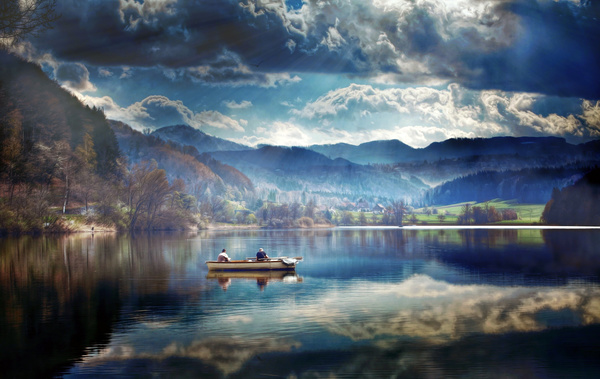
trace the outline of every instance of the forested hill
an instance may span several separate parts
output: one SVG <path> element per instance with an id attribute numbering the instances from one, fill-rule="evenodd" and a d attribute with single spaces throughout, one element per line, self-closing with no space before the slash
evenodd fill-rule
<path id="1" fill-rule="evenodd" d="M 562 188 L 572 184 L 582 177 L 591 168 L 572 165 L 556 168 L 531 168 L 519 170 L 497 171 L 486 171 L 464 176 L 442 184 L 428 191 L 424 201 L 428 204 L 450 204 L 471 201 L 483 202 L 493 199 L 515 199 L 522 203 L 545 203 L 550 200 L 553 188 Z"/>
<path id="2" fill-rule="evenodd" d="M 0 142 L 4 156 L 2 163 L 6 166 L 12 150 L 5 148 L 11 143 L 19 143 L 19 158 L 9 165 L 16 165 L 10 169 L 11 180 L 19 182 L 24 180 L 47 181 L 53 176 L 52 167 L 56 167 L 59 159 L 74 151 L 79 147 L 83 147 L 88 155 L 94 153 L 94 171 L 101 176 L 106 178 L 117 173 L 119 151 L 115 136 L 102 111 L 84 106 L 72 95 L 46 76 L 39 66 L 27 62 L 3 51 L 0 52 Z M 20 137 L 15 139 L 10 136 Z"/>
<path id="3" fill-rule="evenodd" d="M 111 120 L 110 124 L 116 134 L 121 150 L 127 157 L 130 164 L 153 160 L 157 162 L 159 168 L 164 168 L 171 183 L 174 179 L 182 179 L 185 183 L 187 192 L 200 199 L 207 194 L 222 194 L 229 190 L 238 193 L 238 197 L 254 191 L 253 183 L 243 174 L 235 168 L 220 163 L 202 156 L 195 147 L 183 145 L 172 141 L 165 141 L 154 135 L 146 135 L 121 122 Z"/>
<path id="4" fill-rule="evenodd" d="M 542 218 L 546 223 L 562 225 L 600 225 L 600 168 L 595 168 L 589 172 L 582 178 L 572 185 L 562 189 L 556 188 L 552 191 L 552 195 L 543 212 Z"/>
<path id="5" fill-rule="evenodd" d="M 410 201 L 418 201 L 429 187 L 416 178 L 405 177 L 398 172 L 382 170 L 376 167 L 366 166 L 353 163 L 343 159 L 331 159 L 308 149 L 296 147 L 264 146 L 258 149 L 244 151 L 212 152 L 211 156 L 220 161 L 235 167 L 246 174 L 257 187 L 266 188 L 279 191 L 282 195 L 279 200 L 284 199 L 284 193 L 288 192 L 292 197 L 294 192 L 304 192 L 317 193 L 324 197 L 328 198 L 329 205 L 335 205 L 335 201 L 341 201 L 345 198 L 383 198 L 394 199 L 401 198 Z"/>
<path id="6" fill-rule="evenodd" d="M 212 160 L 200 161 L 201 156 L 195 147 L 164 141 L 157 137 L 145 135 L 122 123 L 107 120 L 102 110 L 83 105 L 79 100 L 46 76 L 40 67 L 0 51 L 0 189 L 0 234 L 9 233 L 70 230 L 73 220 L 70 215 L 77 214 L 78 222 L 103 224 L 128 230 L 181 229 L 199 224 L 197 200 L 207 201 L 218 195 L 232 200 L 254 195 L 254 188 L 249 179 L 234 168 Z"/>

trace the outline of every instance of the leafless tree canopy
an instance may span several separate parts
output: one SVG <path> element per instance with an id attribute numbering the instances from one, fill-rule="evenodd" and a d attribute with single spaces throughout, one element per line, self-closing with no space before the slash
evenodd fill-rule
<path id="1" fill-rule="evenodd" d="M 0 0 L 0 47 L 7 47 L 13 45 L 21 40 L 28 35 L 37 35 L 43 31 L 51 28 L 53 22 L 57 20 L 60 16 L 56 14 L 56 0 Z"/>

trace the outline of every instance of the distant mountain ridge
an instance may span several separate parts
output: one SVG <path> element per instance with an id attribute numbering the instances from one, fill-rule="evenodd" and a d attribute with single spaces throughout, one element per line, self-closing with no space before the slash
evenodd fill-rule
<path id="1" fill-rule="evenodd" d="M 434 161 L 442 159 L 453 159 L 474 156 L 501 155 L 512 155 L 516 154 L 529 157 L 534 156 L 562 154 L 575 154 L 583 152 L 586 144 L 574 145 L 567 143 L 564 138 L 556 137 L 493 137 L 491 138 L 454 138 L 439 142 L 435 142 L 424 148 L 413 148 L 397 140 L 389 140 L 373 141 L 357 145 L 352 145 L 344 143 L 328 145 L 312 145 L 307 148 L 318 152 L 330 158 L 343 158 L 359 164 L 385 164 L 402 163 L 423 160 Z"/>
<path id="2" fill-rule="evenodd" d="M 374 167 L 357 164 L 341 158 L 330 159 L 323 155 L 309 149 L 297 147 L 264 146 L 255 150 L 240 151 L 214 152 L 210 154 L 213 158 L 236 168 L 248 176 L 257 187 L 275 188 L 281 191 L 307 191 L 327 196 L 335 197 L 339 200 L 347 196 L 353 198 L 358 196 L 412 199 L 417 200 L 429 187 L 416 178 L 407 178 L 396 172 L 386 172 Z"/>
<path id="3" fill-rule="evenodd" d="M 201 153 L 217 151 L 232 151 L 247 150 L 251 149 L 250 147 L 243 145 L 217 137 L 211 136 L 199 130 L 187 125 L 175 125 L 171 126 L 167 126 L 156 130 L 150 134 L 165 140 L 171 140 L 185 146 L 186 145 L 193 146 Z"/>

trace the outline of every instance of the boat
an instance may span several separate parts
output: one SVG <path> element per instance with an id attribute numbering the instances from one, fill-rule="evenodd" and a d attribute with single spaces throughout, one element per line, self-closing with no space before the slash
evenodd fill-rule
<path id="1" fill-rule="evenodd" d="M 206 261 L 209 271 L 245 271 L 268 270 L 294 270 L 298 262 L 302 261 L 302 257 L 276 257 L 263 260 L 258 260 L 255 258 L 247 258 L 244 260 L 233 260 L 226 262 L 210 261 Z"/>

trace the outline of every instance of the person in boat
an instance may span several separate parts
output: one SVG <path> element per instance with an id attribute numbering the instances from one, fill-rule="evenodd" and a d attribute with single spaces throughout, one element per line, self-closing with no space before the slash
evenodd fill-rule
<path id="1" fill-rule="evenodd" d="M 218 256 L 217 262 L 228 262 L 231 260 L 229 256 L 227 255 L 226 250 L 227 249 L 223 249 L 221 253 Z"/>
<path id="2" fill-rule="evenodd" d="M 263 248 L 259 248 L 259 250 L 256 255 L 256 257 L 258 261 L 265 260 L 269 258 L 267 254 L 264 252 Z"/>

